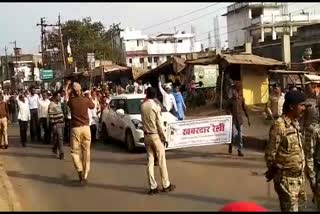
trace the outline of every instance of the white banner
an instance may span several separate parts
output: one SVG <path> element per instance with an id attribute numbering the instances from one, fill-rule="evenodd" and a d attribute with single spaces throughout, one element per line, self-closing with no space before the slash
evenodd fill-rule
<path id="1" fill-rule="evenodd" d="M 199 146 L 211 145 L 226 144 L 231 143 L 232 137 L 232 115 L 223 115 L 225 116 L 220 116 L 201 119 L 197 119 L 187 120 L 169 124 L 167 129 L 168 131 L 168 149 L 173 149 L 190 147 Z"/>

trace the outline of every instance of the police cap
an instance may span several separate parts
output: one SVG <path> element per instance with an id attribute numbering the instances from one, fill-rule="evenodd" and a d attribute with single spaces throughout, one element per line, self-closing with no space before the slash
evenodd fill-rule
<path id="1" fill-rule="evenodd" d="M 285 96 L 285 103 L 289 104 L 287 105 L 305 104 L 306 97 L 303 92 L 297 91 L 289 91 Z"/>

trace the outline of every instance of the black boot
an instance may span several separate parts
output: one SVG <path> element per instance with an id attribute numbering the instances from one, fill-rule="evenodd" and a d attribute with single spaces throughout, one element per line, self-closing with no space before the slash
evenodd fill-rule
<path id="1" fill-rule="evenodd" d="M 243 157 L 244 157 L 244 154 L 240 151 L 242 150 L 238 150 L 238 156 Z"/>
<path id="2" fill-rule="evenodd" d="M 64 158 L 64 153 L 60 153 L 59 158 L 61 160 L 65 159 Z"/>
<path id="3" fill-rule="evenodd" d="M 78 175 L 80 183 L 82 183 L 83 179 L 83 174 L 81 170 L 79 173 L 78 171 Z"/>
<path id="4" fill-rule="evenodd" d="M 228 153 L 231 154 L 232 154 L 232 144 L 231 143 L 229 144 Z"/>

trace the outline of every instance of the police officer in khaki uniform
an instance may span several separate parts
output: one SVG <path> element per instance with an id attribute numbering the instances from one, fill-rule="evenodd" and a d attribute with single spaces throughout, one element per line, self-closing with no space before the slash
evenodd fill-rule
<path id="1" fill-rule="evenodd" d="M 168 146 L 162 125 L 163 123 L 161 113 L 161 108 L 154 100 L 156 97 L 156 89 L 152 87 L 148 87 L 146 95 L 147 99 L 141 106 L 141 112 L 144 134 L 144 141 L 147 152 L 148 164 L 147 169 L 148 181 L 150 190 L 149 193 L 150 195 L 155 194 L 160 192 L 160 188 L 159 188 L 155 179 L 154 172 L 154 161 L 156 157 L 159 164 L 163 190 L 165 192 L 172 191 L 175 189 L 175 185 L 171 184 L 169 180 L 167 169 L 165 153 L 165 146 Z"/>
<path id="2" fill-rule="evenodd" d="M 286 94 L 283 110 L 283 115 L 274 122 L 269 133 L 269 140 L 266 147 L 265 156 L 266 163 L 268 170 L 266 173 L 266 177 L 268 182 L 272 180 L 274 181 L 274 187 L 279 198 L 281 211 L 285 212 L 294 211 L 302 211 L 305 205 L 306 200 L 304 172 L 305 160 L 299 124 L 298 120 L 303 114 L 305 110 L 305 101 L 306 99 L 304 94 L 298 91 L 291 91 Z"/>

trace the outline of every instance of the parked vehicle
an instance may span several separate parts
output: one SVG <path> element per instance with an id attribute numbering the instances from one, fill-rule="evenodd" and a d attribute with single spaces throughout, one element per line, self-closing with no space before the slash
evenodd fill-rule
<path id="1" fill-rule="evenodd" d="M 140 107 L 145 97 L 145 94 L 125 94 L 112 97 L 110 103 L 110 108 L 103 111 L 101 123 L 102 128 L 101 132 L 102 138 L 105 143 L 110 143 L 112 138 L 125 143 L 126 147 L 129 152 L 133 152 L 136 147 L 144 147 L 144 134 L 142 128 L 141 116 Z M 169 112 L 166 111 L 164 107 L 160 104 L 162 107 L 162 113 L 164 125 L 165 133 L 166 131 L 167 123 L 171 123 L 177 121 L 177 118 Z"/>

